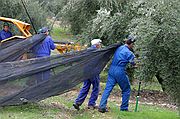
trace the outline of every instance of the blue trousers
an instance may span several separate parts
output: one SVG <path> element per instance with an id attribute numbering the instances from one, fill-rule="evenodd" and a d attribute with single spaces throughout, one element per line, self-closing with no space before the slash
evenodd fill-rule
<path id="1" fill-rule="evenodd" d="M 108 98 L 113 88 L 116 84 L 118 84 L 122 91 L 122 103 L 120 107 L 120 110 L 128 110 L 128 109 L 130 94 L 131 91 L 129 79 L 127 75 L 126 76 L 125 68 L 123 67 L 118 67 L 112 66 L 109 71 L 108 76 L 108 77 L 105 89 L 102 96 L 100 103 L 99 108 L 104 109 L 106 108 Z"/>
<path id="2" fill-rule="evenodd" d="M 51 75 L 51 70 L 45 70 L 47 71 L 40 72 L 35 75 L 36 80 L 36 84 L 38 84 L 49 79 Z M 44 57 L 46 56 L 38 56 L 35 58 L 39 58 Z"/>
<path id="3" fill-rule="evenodd" d="M 75 101 L 76 104 L 81 105 L 82 105 L 82 104 L 87 96 L 92 83 L 93 86 L 92 91 L 89 101 L 88 106 L 94 106 L 96 105 L 96 101 L 98 97 L 99 91 L 99 87 L 100 79 L 99 75 L 96 76 L 90 79 L 85 80 L 82 88 L 80 91 L 80 92 L 76 100 Z"/>
<path id="4" fill-rule="evenodd" d="M 49 79 L 50 77 L 50 75 L 51 71 L 49 70 L 48 70 L 41 72 L 37 73 L 35 77 L 36 77 L 36 83 L 38 84 Z"/>

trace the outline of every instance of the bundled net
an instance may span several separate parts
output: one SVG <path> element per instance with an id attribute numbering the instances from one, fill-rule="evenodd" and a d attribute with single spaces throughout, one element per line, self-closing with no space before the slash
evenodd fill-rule
<path id="1" fill-rule="evenodd" d="M 1 50 L 5 49 L 11 46 L 24 40 L 25 39 L 20 39 L 14 38 L 12 39 L 1 43 L 0 51 Z"/>
<path id="2" fill-rule="evenodd" d="M 46 36 L 43 34 L 37 34 L 39 35 L 34 35 L 34 36 L 27 39 L 26 40 L 22 39 L 17 39 L 17 41 L 15 40 L 10 40 L 6 42 L 1 43 L 0 48 L 0 62 L 8 62 L 15 61 L 20 59 L 24 53 L 26 53 L 34 46 L 38 44 L 44 40 Z"/>
<path id="3" fill-rule="evenodd" d="M 13 105 L 19 105 L 28 102 L 36 102 L 52 96 L 54 96 L 65 93 L 83 81 L 99 74 L 103 69 L 107 63 L 111 58 L 116 48 L 120 46 L 120 44 L 115 44 L 108 47 L 104 49 L 98 50 L 85 50 L 78 52 L 69 53 L 62 55 L 57 55 L 48 57 L 38 58 L 34 58 L 26 60 L 21 60 L 21 61 L 17 60 L 20 56 L 29 50 L 34 46 L 42 41 L 46 37 L 43 35 L 36 35 L 31 38 L 19 42 L 7 48 L 2 50 L 9 53 L 13 52 L 11 55 L 7 54 L 3 54 L 9 56 L 3 56 L 0 61 L 1 61 L 0 66 L 0 106 Z M 13 58 L 15 61 L 11 62 Z M 2 52 L 3 53 L 1 49 L 0 56 Z M 11 57 L 12 59 L 8 59 Z"/>

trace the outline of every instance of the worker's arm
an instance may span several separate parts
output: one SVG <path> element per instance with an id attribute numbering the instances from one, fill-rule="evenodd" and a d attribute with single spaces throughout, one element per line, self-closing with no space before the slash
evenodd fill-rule
<path id="1" fill-rule="evenodd" d="M 128 60 L 131 65 L 135 67 L 136 65 L 135 61 L 134 58 L 135 60 L 135 55 L 131 52 L 127 54 L 128 56 Z"/>
<path id="2" fill-rule="evenodd" d="M 51 50 L 57 49 L 56 48 L 56 46 L 53 41 L 51 37 L 49 37 L 49 41 Z"/>
<path id="3" fill-rule="evenodd" d="M 6 39 L 6 37 L 4 33 L 2 32 L 1 31 L 0 36 L 2 40 Z"/>
<path id="4" fill-rule="evenodd" d="M 12 32 L 9 31 L 10 37 L 14 36 L 13 35 Z"/>

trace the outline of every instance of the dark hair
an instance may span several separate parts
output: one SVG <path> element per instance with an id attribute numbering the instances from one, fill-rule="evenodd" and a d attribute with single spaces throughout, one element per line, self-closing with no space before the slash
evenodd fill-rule
<path id="1" fill-rule="evenodd" d="M 125 43 L 129 45 L 132 43 L 135 43 L 130 40 L 126 40 Z"/>
<path id="2" fill-rule="evenodd" d="M 50 31 L 49 30 L 47 27 L 43 27 L 42 29 L 41 27 L 41 33 L 45 33 Z"/>
<path id="3" fill-rule="evenodd" d="M 3 27 L 8 26 L 9 28 L 9 24 L 8 23 L 4 23 L 3 26 Z"/>
<path id="4" fill-rule="evenodd" d="M 129 45 L 135 42 L 135 37 L 131 35 L 130 35 L 126 38 L 128 39 L 124 42 Z"/>

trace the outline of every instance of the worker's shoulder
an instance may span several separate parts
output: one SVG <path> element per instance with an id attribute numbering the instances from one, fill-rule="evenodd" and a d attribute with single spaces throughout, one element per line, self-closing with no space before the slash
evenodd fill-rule
<path id="1" fill-rule="evenodd" d="M 119 46 L 118 49 L 118 50 L 123 51 L 124 51 L 128 50 L 126 46 L 127 45 L 121 45 L 123 46 Z"/>
<path id="2" fill-rule="evenodd" d="M 48 35 L 49 36 L 46 36 L 45 40 L 47 41 L 52 40 L 52 37 Z"/>
<path id="3" fill-rule="evenodd" d="M 97 49 L 93 44 L 91 47 L 87 48 L 87 50 L 97 50 Z"/>
<path id="4" fill-rule="evenodd" d="M 6 33 L 6 31 L 2 29 L 1 31 L 0 29 L 0 33 L 5 34 L 12 34 L 11 31 L 7 31 Z"/>
<path id="5" fill-rule="evenodd" d="M 123 50 L 127 52 L 132 52 L 128 47 L 127 45 L 123 45 Z"/>
<path id="6" fill-rule="evenodd" d="M 13 33 L 11 31 L 7 31 L 11 34 Z"/>
<path id="7" fill-rule="evenodd" d="M 123 45 L 119 47 L 119 49 L 120 53 L 125 54 L 133 54 L 133 52 L 125 45 Z"/>
<path id="8" fill-rule="evenodd" d="M 4 31 L 5 30 L 0 30 L 0 33 L 3 33 Z"/>
<path id="9" fill-rule="evenodd" d="M 46 37 L 47 39 L 51 39 L 53 38 L 49 35 L 47 35 Z"/>

